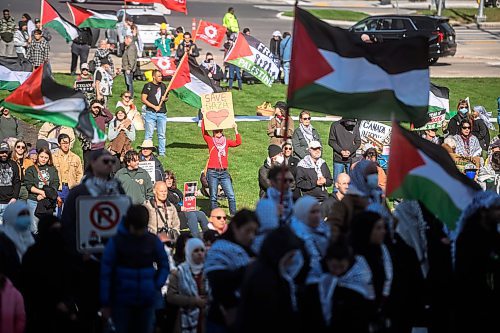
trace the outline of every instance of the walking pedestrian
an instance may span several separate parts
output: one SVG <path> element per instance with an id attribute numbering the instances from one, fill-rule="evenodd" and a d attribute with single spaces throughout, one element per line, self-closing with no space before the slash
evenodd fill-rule
<path id="1" fill-rule="evenodd" d="M 168 99 L 168 94 L 166 93 L 167 87 L 162 81 L 163 77 L 161 71 L 157 70 L 153 70 L 153 81 L 145 84 L 142 90 L 141 96 L 141 100 L 144 105 L 143 108 L 143 114 L 145 122 L 145 140 L 152 140 L 153 138 L 154 129 L 156 128 L 158 137 L 158 144 L 159 156 L 165 156 L 166 152 L 166 135 L 165 137 L 167 122 L 167 111 L 166 102 Z"/>
<path id="2" fill-rule="evenodd" d="M 14 18 L 10 14 L 10 9 L 3 9 L 3 16 L 0 20 L 0 56 L 5 57 L 15 57 L 16 55 L 15 48 L 13 40 L 14 38 L 14 34 L 16 30 L 16 24 Z"/>

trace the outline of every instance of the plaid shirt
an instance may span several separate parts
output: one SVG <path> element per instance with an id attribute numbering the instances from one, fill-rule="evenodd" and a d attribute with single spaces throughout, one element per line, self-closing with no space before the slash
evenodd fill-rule
<path id="1" fill-rule="evenodd" d="M 39 66 L 49 59 L 49 46 L 48 42 L 44 39 L 40 39 L 40 41 L 33 40 L 28 47 L 27 52 L 27 59 L 31 62 L 34 67 L 38 67 Z"/>
<path id="2" fill-rule="evenodd" d="M 0 33 L 10 32 L 13 33 L 15 32 L 17 26 L 15 20 L 11 17 L 10 16 L 8 20 L 2 17 L 0 20 Z"/>

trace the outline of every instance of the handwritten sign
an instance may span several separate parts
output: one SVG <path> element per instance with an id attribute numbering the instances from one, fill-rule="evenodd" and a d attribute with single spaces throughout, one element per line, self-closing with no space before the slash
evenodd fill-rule
<path id="1" fill-rule="evenodd" d="M 153 161 L 140 161 L 139 163 L 139 167 L 143 169 L 147 172 L 151 179 L 151 181 L 154 185 L 155 181 L 155 162 Z"/>
<path id="2" fill-rule="evenodd" d="M 197 182 L 195 181 L 193 182 L 186 182 L 184 185 L 184 198 L 183 205 L 185 209 L 185 211 L 195 211 L 196 209 L 196 202 Z"/>
<path id="3" fill-rule="evenodd" d="M 382 152 L 384 146 L 390 145 L 391 126 L 386 125 L 382 123 L 374 121 L 369 121 L 363 120 L 360 124 L 360 135 L 362 143 L 362 147 L 368 146 L 372 146 L 376 148 L 380 152 Z"/>
<path id="4" fill-rule="evenodd" d="M 215 93 L 202 95 L 202 111 L 204 119 L 205 129 L 208 130 L 212 130 L 232 128 L 235 122 L 233 105 L 231 92 L 224 92 L 220 93 Z"/>

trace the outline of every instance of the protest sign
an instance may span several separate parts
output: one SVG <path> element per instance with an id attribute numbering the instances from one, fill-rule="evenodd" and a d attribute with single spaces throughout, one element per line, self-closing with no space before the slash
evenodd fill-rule
<path id="1" fill-rule="evenodd" d="M 224 92 L 220 93 L 215 93 L 202 95 L 202 111 L 206 130 L 212 130 L 232 128 L 235 122 L 233 105 L 231 92 Z"/>
<path id="2" fill-rule="evenodd" d="M 359 130 L 360 128 L 361 147 L 372 146 L 376 148 L 379 152 L 383 151 L 384 146 L 388 146 L 390 144 L 391 126 L 379 122 L 373 121 L 368 121 L 364 120 L 360 122 Z M 366 151 L 366 148 L 362 149 Z"/>
<path id="3" fill-rule="evenodd" d="M 196 202 L 197 182 L 195 181 L 193 182 L 186 182 L 184 185 L 184 197 L 183 206 L 186 212 L 187 211 L 195 211 L 196 209 Z"/>
<path id="4" fill-rule="evenodd" d="M 93 82 L 92 80 L 78 80 L 80 81 L 75 81 L 75 90 L 77 90 L 83 92 L 92 92 L 94 91 Z"/>
<path id="5" fill-rule="evenodd" d="M 139 167 L 143 169 L 147 172 L 150 177 L 153 184 L 155 183 L 155 162 L 153 161 L 140 161 L 139 163 Z"/>

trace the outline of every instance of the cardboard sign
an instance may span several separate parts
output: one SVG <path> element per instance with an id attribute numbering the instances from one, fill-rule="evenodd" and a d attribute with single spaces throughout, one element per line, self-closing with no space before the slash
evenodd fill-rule
<path id="1" fill-rule="evenodd" d="M 195 211 L 196 209 L 196 197 L 197 187 L 197 183 L 196 181 L 194 182 L 186 182 L 184 185 L 184 198 L 183 205 L 185 209 L 185 211 Z"/>
<path id="2" fill-rule="evenodd" d="M 234 111 L 231 92 L 224 92 L 220 93 L 215 93 L 202 95 L 202 111 L 206 130 L 212 130 L 232 128 L 235 122 Z"/>
<path id="3" fill-rule="evenodd" d="M 380 152 L 382 152 L 384 146 L 388 146 L 390 143 L 390 137 L 392 129 L 391 126 L 378 122 L 374 121 L 370 121 L 362 120 L 359 127 L 360 131 L 361 142 L 362 140 L 361 147 L 366 150 L 365 146 L 372 146 L 376 148 Z"/>
<path id="4" fill-rule="evenodd" d="M 151 179 L 151 181 L 154 185 L 155 181 L 155 175 L 156 177 L 155 170 L 155 162 L 153 161 L 140 161 L 139 163 L 139 167 L 143 169 L 147 172 Z"/>
<path id="5" fill-rule="evenodd" d="M 75 90 L 77 90 L 83 92 L 92 92 L 94 91 L 93 82 L 92 80 L 81 80 L 75 82 Z"/>
<path id="6" fill-rule="evenodd" d="M 120 222 L 127 210 L 131 204 L 131 199 L 127 196 L 102 196 L 98 197 L 86 196 L 81 196 L 76 199 L 77 213 L 77 251 L 81 253 L 102 253 L 108 240 L 116 234 Z"/>

